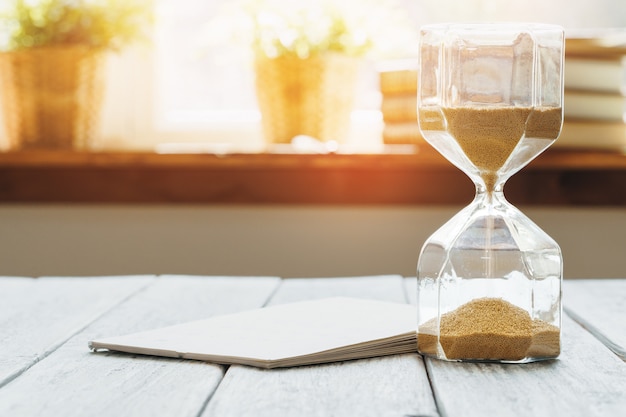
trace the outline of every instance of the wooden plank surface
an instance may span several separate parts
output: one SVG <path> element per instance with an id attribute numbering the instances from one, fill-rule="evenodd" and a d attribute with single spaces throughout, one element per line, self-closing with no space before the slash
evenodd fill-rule
<path id="1" fill-rule="evenodd" d="M 88 326 L 57 349 L 0 390 L 0 416 L 152 416 L 197 416 L 222 378 L 224 370 L 221 366 L 195 361 L 147 357 L 116 353 L 91 353 L 86 345 L 91 339 L 133 332 L 262 306 L 280 283 L 277 278 L 232 278 L 171 276 L 158 278 L 155 282 Z"/>
<path id="2" fill-rule="evenodd" d="M 622 360 L 626 360 L 626 280 L 609 279 L 595 280 L 565 280 L 563 292 L 564 308 L 569 315 L 619 356 Z"/>
<path id="3" fill-rule="evenodd" d="M 422 359 L 417 353 L 319 365 L 269 370 L 265 370 L 242 366 L 231 366 L 222 382 L 209 403 L 203 416 L 312 416 L 436 416 L 437 412 Z M 339 295 L 406 303 L 402 279 L 399 275 L 363 278 L 286 279 L 272 298 L 270 305 Z"/>
<path id="4" fill-rule="evenodd" d="M 621 417 L 626 406 L 626 363 L 586 329 L 564 314 L 562 355 L 556 360 L 520 365 L 456 363 L 426 359 L 416 353 L 320 365 L 268 370 L 242 366 L 227 367 L 202 362 L 114 353 L 90 353 L 86 344 L 91 339 L 133 332 L 268 305 L 333 296 L 347 296 L 401 302 L 415 302 L 416 279 L 395 276 L 305 279 L 170 276 L 148 277 L 61 278 L 0 278 L 0 340 L 4 351 L 0 353 L 0 371 L 9 376 L 0 388 L 0 416 L 184 416 L 281 416 L 286 415 L 383 416 L 581 416 Z M 591 311 L 623 317 L 623 280 L 565 281 L 564 298 L 567 312 L 576 310 L 583 318 Z M 599 335 L 621 334 L 620 320 L 603 327 L 596 325 Z M 607 321 L 603 314 L 594 314 L 589 323 Z"/>
<path id="5" fill-rule="evenodd" d="M 579 417 L 622 417 L 626 406 L 626 364 L 613 354 L 595 338 L 567 316 L 563 320 L 562 353 L 558 360 L 519 365 L 481 364 L 446 362 L 433 359 L 426 360 L 440 411 L 448 417 L 461 416 L 465 417 L 494 415 L 501 416 L 518 416 L 551 417 L 556 416 Z"/>
<path id="6" fill-rule="evenodd" d="M 461 416 L 465 417 L 494 415 L 501 416 L 566 416 L 570 417 L 611 416 L 622 416 L 626 406 L 626 364 L 589 333 L 564 314 L 562 333 L 562 352 L 558 360 L 519 365 L 511 364 L 481 364 L 448 362 L 427 358 L 426 362 L 440 412 L 447 417 Z M 416 278 L 406 280 L 410 300 L 415 303 Z"/>
<path id="7" fill-rule="evenodd" d="M 97 277 L 80 279 L 73 277 L 38 278 L 12 277 L 0 277 L 0 387 L 4 385 L 55 350 L 59 346 L 94 320 L 151 282 L 155 277 L 145 276 L 143 277 L 113 277 L 107 278 Z"/>

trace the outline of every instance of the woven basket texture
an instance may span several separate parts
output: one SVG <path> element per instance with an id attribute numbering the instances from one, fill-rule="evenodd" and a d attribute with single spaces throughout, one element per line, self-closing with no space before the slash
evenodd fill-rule
<path id="1" fill-rule="evenodd" d="M 105 55 L 104 51 L 79 46 L 53 47 L 0 53 L 0 91 L 4 115 L 5 130 L 9 149 L 85 149 L 91 147 L 96 137 L 104 92 L 104 63 Z"/>
<path id="2" fill-rule="evenodd" d="M 257 56 L 255 61 L 257 98 L 262 117 L 263 132 L 267 142 L 274 143 L 289 143 L 296 135 L 307 135 L 323 141 L 335 140 L 339 142 L 345 141 L 349 131 L 350 117 L 353 106 L 359 62 L 358 58 L 329 53 L 317 55 L 303 59 L 292 56 L 284 56 L 272 59 L 262 56 Z"/>

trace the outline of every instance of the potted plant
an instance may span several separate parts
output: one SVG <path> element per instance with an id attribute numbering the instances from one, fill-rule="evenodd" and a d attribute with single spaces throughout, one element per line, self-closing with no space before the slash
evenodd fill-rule
<path id="1" fill-rule="evenodd" d="M 13 0 L 11 7 L 0 17 L 6 40 L 0 53 L 0 97 L 2 101 L 5 129 L 9 149 L 49 148 L 54 149 L 82 149 L 90 147 L 96 134 L 104 90 L 104 64 L 107 51 L 116 51 L 142 36 L 150 20 L 150 11 L 147 6 L 132 0 Z"/>
<path id="2" fill-rule="evenodd" d="M 392 48 L 393 37 L 397 42 L 399 33 L 407 34 L 406 21 L 398 25 L 402 18 L 394 4 L 381 0 L 358 0 L 302 2 L 283 0 L 252 0 L 239 5 L 238 14 L 232 8 L 228 26 L 251 47 L 254 62 L 256 93 L 266 141 L 276 143 L 288 143 L 297 135 L 307 135 L 323 141 L 341 141 L 347 136 L 359 70 L 363 58 L 370 53 Z M 215 25 L 214 36 L 221 26 Z"/>

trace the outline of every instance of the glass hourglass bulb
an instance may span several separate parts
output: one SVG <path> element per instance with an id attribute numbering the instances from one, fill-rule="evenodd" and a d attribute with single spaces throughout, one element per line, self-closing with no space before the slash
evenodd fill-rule
<path id="1" fill-rule="evenodd" d="M 424 244 L 418 260 L 418 350 L 423 354 L 447 360 L 526 362 L 557 357 L 560 349 L 562 257 L 559 245 L 527 217 L 504 198 L 503 189 L 507 179 L 553 143 L 559 135 L 562 122 L 562 94 L 563 30 L 558 26 L 521 24 L 427 25 L 420 33 L 420 86 L 418 109 L 420 128 L 426 140 L 449 160 L 468 175 L 476 185 L 476 195 L 473 201 L 434 233 Z"/>

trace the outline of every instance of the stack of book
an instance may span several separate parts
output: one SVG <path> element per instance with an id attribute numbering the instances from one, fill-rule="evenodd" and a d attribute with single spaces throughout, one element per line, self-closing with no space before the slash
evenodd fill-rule
<path id="1" fill-rule="evenodd" d="M 419 130 L 417 115 L 417 61 L 401 61 L 385 62 L 379 69 L 380 91 L 382 95 L 381 102 L 381 111 L 384 123 L 383 132 L 383 144 L 418 144 L 424 142 Z"/>
<path id="2" fill-rule="evenodd" d="M 564 72 L 564 121 L 562 134 L 553 146 L 626 151 L 626 31 L 609 31 L 599 34 L 583 34 L 568 36 L 566 40 Z"/>

